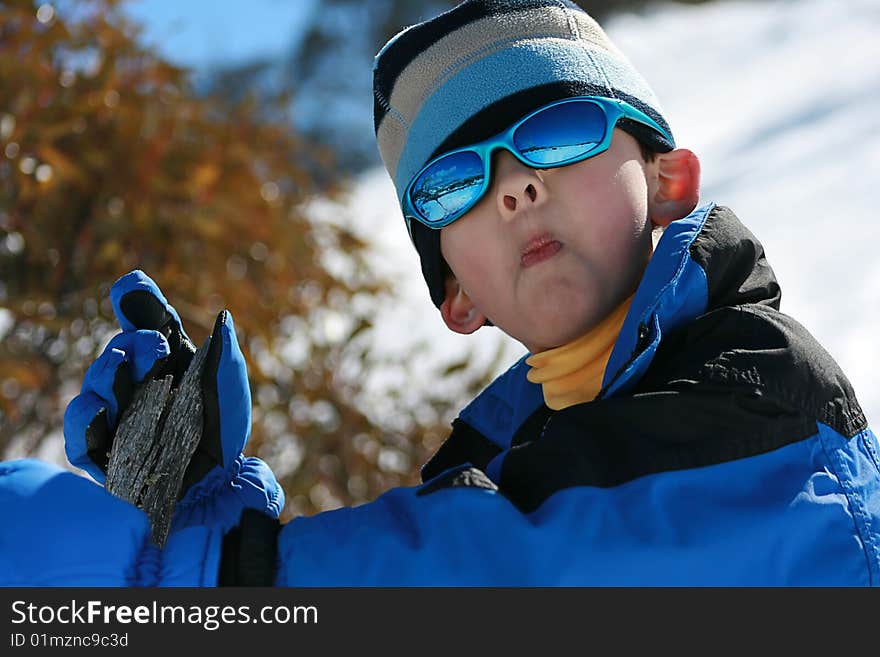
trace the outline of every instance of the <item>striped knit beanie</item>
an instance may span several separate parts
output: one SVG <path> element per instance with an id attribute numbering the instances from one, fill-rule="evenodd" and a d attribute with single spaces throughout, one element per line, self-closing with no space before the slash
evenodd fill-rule
<path id="1" fill-rule="evenodd" d="M 573 96 L 590 95 L 621 99 L 642 111 L 669 131 L 657 99 L 647 83 L 588 14 L 569 0 L 466 0 L 446 13 L 401 31 L 383 47 L 374 60 L 374 124 L 380 154 L 397 190 L 399 201 L 412 177 L 433 157 L 455 148 L 479 141 L 498 133 L 529 112 L 555 100 Z M 433 301 L 438 308 L 444 298 L 445 264 L 440 251 L 440 232 L 412 221 L 412 236 Z M 625 119 L 617 125 L 656 152 L 667 152 L 675 146 L 653 130 Z"/>

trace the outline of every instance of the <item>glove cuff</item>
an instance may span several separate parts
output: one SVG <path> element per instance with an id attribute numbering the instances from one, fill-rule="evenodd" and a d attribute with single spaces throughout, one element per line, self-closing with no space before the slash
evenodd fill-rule
<path id="1" fill-rule="evenodd" d="M 262 460 L 256 457 L 246 457 L 240 455 L 233 463 L 230 485 L 237 493 L 238 498 L 246 508 L 258 510 L 273 518 L 278 518 L 285 504 L 285 496 L 282 488 L 276 479 L 270 467 Z"/>
<path id="2" fill-rule="evenodd" d="M 243 509 L 253 509 L 273 518 L 278 518 L 285 502 L 283 490 L 276 480 L 270 468 L 259 458 L 239 455 L 227 470 L 217 466 L 206 474 L 204 478 L 189 489 L 177 506 L 171 530 L 194 525 L 207 525 L 218 526 L 225 532 L 238 525 Z"/>

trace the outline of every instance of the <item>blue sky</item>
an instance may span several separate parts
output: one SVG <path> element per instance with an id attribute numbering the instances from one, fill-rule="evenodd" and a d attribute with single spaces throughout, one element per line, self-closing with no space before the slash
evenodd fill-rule
<path id="1" fill-rule="evenodd" d="M 178 64 L 194 67 L 227 62 L 253 56 L 282 54 L 289 48 L 304 21 L 318 4 L 317 0 L 133 0 L 126 4 L 128 14 L 144 26 L 144 42 L 157 48 L 165 57 Z"/>

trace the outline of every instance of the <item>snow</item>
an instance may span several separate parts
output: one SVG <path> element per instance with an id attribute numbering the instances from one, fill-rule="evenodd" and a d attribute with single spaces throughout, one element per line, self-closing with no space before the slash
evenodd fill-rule
<path id="1" fill-rule="evenodd" d="M 850 379 L 869 420 L 880 421 L 880 386 L 876 369 L 880 361 L 880 347 L 872 334 L 880 319 L 880 265 L 875 252 L 880 240 L 880 222 L 875 220 L 874 190 L 880 169 L 880 21 L 880 4 L 873 0 L 828 3 L 823 0 L 774 1 L 770 2 L 721 2 L 695 6 L 660 4 L 638 15 L 624 15 L 605 24 L 610 36 L 655 88 L 679 144 L 699 154 L 703 171 L 703 198 L 731 207 L 762 243 L 783 290 L 782 310 L 800 321 L 836 359 Z M 438 390 L 430 374 L 440 364 L 454 362 L 470 351 L 474 370 L 490 362 L 499 346 L 505 350 L 501 371 L 526 350 L 495 328 L 485 328 L 468 337 L 448 331 L 430 301 L 415 252 L 407 237 L 388 175 L 380 168 L 365 172 L 352 192 L 343 215 L 373 247 L 371 262 L 395 282 L 394 295 L 380 307 L 375 318 L 378 352 L 408 349 L 415 354 L 408 369 L 372 371 L 364 382 L 376 399 L 387 386 L 405 390 L 409 400 Z"/>

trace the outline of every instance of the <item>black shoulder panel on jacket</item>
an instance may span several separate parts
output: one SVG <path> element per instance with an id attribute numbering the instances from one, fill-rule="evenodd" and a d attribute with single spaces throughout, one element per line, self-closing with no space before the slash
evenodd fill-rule
<path id="1" fill-rule="evenodd" d="M 849 437 L 867 425 L 850 385 L 836 363 L 797 322 L 766 305 L 723 307 L 700 317 L 683 330 L 663 341 L 646 375 L 631 394 L 574 406 L 551 415 L 541 437 L 514 447 L 504 460 L 499 490 L 525 511 L 533 510 L 557 490 L 580 485 L 611 487 L 651 473 L 706 466 L 761 454 L 816 434 L 816 421 L 824 422 Z"/>
<path id="2" fill-rule="evenodd" d="M 683 383 L 663 392 L 643 393 L 578 405 L 557 413 L 552 417 L 542 438 L 513 448 L 503 462 L 500 490 L 525 512 L 535 510 L 547 497 L 560 490 L 575 486 L 613 487 L 648 474 L 707 466 L 764 453 L 815 434 L 817 425 L 792 409 L 785 409 L 753 392 L 733 391 L 720 386 L 693 387 Z"/>
<path id="3" fill-rule="evenodd" d="M 850 437 L 868 425 L 850 382 L 834 359 L 801 324 L 789 316 L 764 305 L 748 305 L 719 308 L 700 317 L 685 329 L 662 343 L 649 370 L 637 389 L 651 389 L 682 376 L 710 384 L 736 388 L 749 387 L 782 406 L 792 408 L 809 419 L 825 423 L 844 436 Z"/>
<path id="4" fill-rule="evenodd" d="M 690 256 L 706 273 L 708 285 L 708 309 L 749 303 L 767 305 L 776 309 L 780 307 L 781 291 L 772 269 L 765 257 L 763 246 L 757 239 L 740 221 L 730 209 L 718 205 L 710 212 L 702 229 L 690 247 Z"/>

